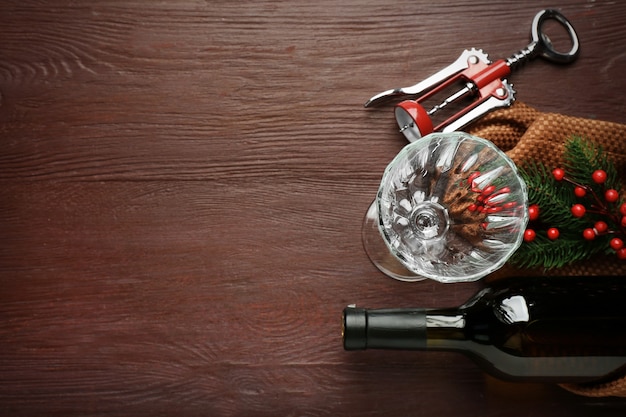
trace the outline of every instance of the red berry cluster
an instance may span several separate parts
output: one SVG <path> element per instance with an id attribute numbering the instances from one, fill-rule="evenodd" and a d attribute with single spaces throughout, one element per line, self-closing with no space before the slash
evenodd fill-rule
<path id="1" fill-rule="evenodd" d="M 475 203 L 470 204 L 467 208 L 468 211 L 473 212 L 489 214 L 499 213 L 506 209 L 510 209 L 516 207 L 519 203 L 512 201 L 507 201 L 511 189 L 506 186 L 499 188 L 492 184 L 489 185 L 481 189 L 476 182 L 476 179 L 482 174 L 479 172 L 473 172 L 467 179 L 467 184 L 470 188 L 471 191 L 477 194 Z"/>
<path id="2" fill-rule="evenodd" d="M 594 240 L 597 236 L 612 235 L 613 237 L 610 241 L 610 246 L 615 252 L 619 259 L 626 259 L 626 247 L 624 247 L 624 239 L 626 239 L 626 202 L 616 207 L 616 204 L 620 197 L 618 190 L 603 188 L 603 194 L 601 199 L 593 188 L 587 185 L 579 184 L 567 177 L 563 169 L 557 168 L 552 171 L 553 177 L 558 181 L 565 181 L 571 183 L 574 187 L 574 195 L 579 198 L 591 197 L 592 202 L 588 208 L 584 204 L 578 203 L 571 206 L 571 214 L 577 218 L 583 218 L 588 214 L 592 214 L 599 215 L 608 221 L 598 220 L 594 222 L 593 226 L 583 230 L 582 235 L 585 240 Z M 598 185 L 603 185 L 607 179 L 607 173 L 603 170 L 598 169 L 592 173 L 591 180 Z M 608 225 L 612 223 L 612 228 Z"/>
<path id="3" fill-rule="evenodd" d="M 535 204 L 531 204 L 528 208 L 528 213 L 529 221 L 533 222 L 538 220 L 540 216 L 540 209 L 539 205 Z M 546 232 L 547 237 L 551 240 L 555 240 L 559 238 L 560 233 L 559 229 L 555 227 L 550 227 Z M 533 241 L 536 237 L 536 231 L 531 228 L 526 228 L 525 232 L 523 237 L 524 241 L 529 242 Z"/>

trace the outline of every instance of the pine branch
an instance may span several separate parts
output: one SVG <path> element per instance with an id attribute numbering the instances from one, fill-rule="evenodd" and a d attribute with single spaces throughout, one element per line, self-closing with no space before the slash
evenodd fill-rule
<path id="1" fill-rule="evenodd" d="M 520 175 L 526 183 L 529 203 L 539 207 L 540 217 L 529 224 L 527 230 L 532 229 L 535 237 L 523 243 L 510 260 L 513 265 L 530 268 L 535 267 L 558 268 L 573 262 L 580 261 L 599 253 L 615 253 L 618 249 L 611 249 L 610 238 L 626 236 L 619 212 L 623 200 L 612 203 L 605 201 L 605 193 L 607 189 L 621 190 L 618 171 L 599 145 L 580 137 L 573 137 L 565 143 L 565 152 L 563 158 L 565 162 L 565 178 L 562 169 L 557 181 L 553 172 L 540 162 L 529 161 L 519 168 Z M 599 184 L 592 180 L 593 175 L 598 169 L 606 172 L 606 180 Z M 572 209 L 573 205 L 584 206 L 581 217 L 574 216 Z M 558 229 L 558 238 L 550 240 L 547 233 L 550 228 Z M 586 195 L 577 197 L 575 187 L 582 187 L 586 189 Z M 595 228 L 598 223 L 605 223 L 603 227 L 611 233 L 598 232 Z M 618 256 L 623 258 L 623 253 Z"/>
<path id="2" fill-rule="evenodd" d="M 612 188 L 619 189 L 619 175 L 615 166 L 603 149 L 602 146 L 584 138 L 578 136 L 574 136 L 565 143 L 564 166 L 572 180 L 581 183 L 588 183 L 594 171 L 598 169 L 602 169 L 607 173 L 606 188 Z M 590 184 L 597 193 L 600 189 L 598 184 Z"/>
<path id="3" fill-rule="evenodd" d="M 571 187 L 562 187 L 554 178 L 549 170 L 542 163 L 530 162 L 519 169 L 520 174 L 527 186 L 528 199 L 531 204 L 537 204 L 541 209 L 541 218 L 543 223 L 569 230 L 580 228 L 584 226 L 585 222 L 580 219 L 571 216 L 570 209 L 575 202 L 576 198 Z"/>
<path id="4" fill-rule="evenodd" d="M 578 236 L 560 237 L 557 243 L 548 239 L 545 235 L 538 235 L 536 239 L 528 243 L 524 243 L 524 251 L 519 250 L 511 257 L 510 263 L 519 268 L 530 268 L 541 267 L 548 269 L 559 268 L 571 263 L 587 259 L 595 254 L 604 251 L 604 247 L 596 242 L 592 244 L 589 242 L 582 242 Z"/>

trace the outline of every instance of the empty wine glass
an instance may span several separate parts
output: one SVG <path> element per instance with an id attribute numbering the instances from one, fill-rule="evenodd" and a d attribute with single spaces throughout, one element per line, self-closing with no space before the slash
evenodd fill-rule
<path id="1" fill-rule="evenodd" d="M 500 268 L 521 244 L 528 219 L 526 187 L 513 162 L 491 142 L 462 132 L 430 134 L 408 145 L 393 159 L 384 172 L 376 198 L 366 213 L 363 226 L 363 243 L 368 256 L 379 269 L 390 277 L 405 281 L 415 281 L 428 278 L 443 282 L 474 281 Z"/>

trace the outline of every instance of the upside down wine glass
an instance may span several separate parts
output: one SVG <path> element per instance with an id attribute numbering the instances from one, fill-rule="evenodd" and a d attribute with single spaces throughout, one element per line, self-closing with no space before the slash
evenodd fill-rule
<path id="1" fill-rule="evenodd" d="M 501 267 L 521 244 L 524 230 L 528 221 L 526 187 L 513 162 L 491 142 L 462 132 L 433 133 L 407 145 L 386 168 L 376 198 L 367 211 L 362 230 L 365 250 L 374 264 L 389 277 L 405 281 L 416 281 L 428 278 L 442 282 L 476 281 Z"/>

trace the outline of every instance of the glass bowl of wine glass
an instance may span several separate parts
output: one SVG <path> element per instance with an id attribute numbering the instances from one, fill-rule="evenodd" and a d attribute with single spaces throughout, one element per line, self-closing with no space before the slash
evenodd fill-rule
<path id="1" fill-rule="evenodd" d="M 500 268 L 521 244 L 528 219 L 526 186 L 512 160 L 492 143 L 484 139 L 461 132 L 430 134 L 404 147 L 385 169 L 376 198 L 366 213 L 363 226 L 363 243 L 368 256 L 379 269 L 390 277 L 405 281 L 416 281 L 428 278 L 442 282 L 460 282 L 477 280 Z"/>

